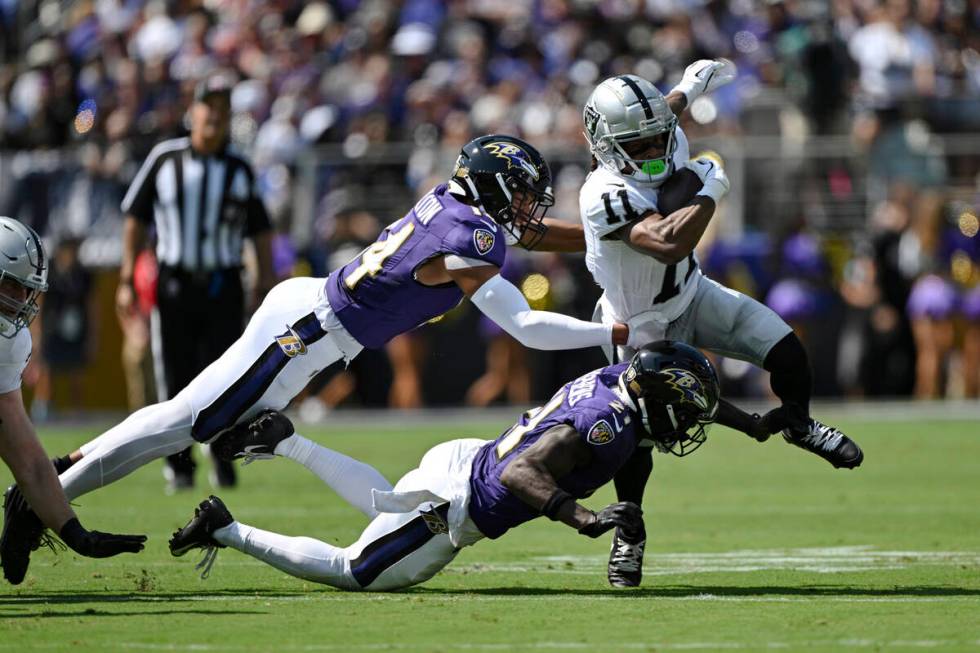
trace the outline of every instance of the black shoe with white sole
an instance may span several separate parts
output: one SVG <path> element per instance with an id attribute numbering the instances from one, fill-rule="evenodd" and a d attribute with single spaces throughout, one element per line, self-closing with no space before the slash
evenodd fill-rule
<path id="1" fill-rule="evenodd" d="M 607 571 L 608 582 L 615 587 L 636 587 L 640 585 L 642 578 L 642 566 L 646 540 L 644 535 L 634 538 L 628 538 L 623 535 L 621 529 L 617 528 L 614 534 Z"/>
<path id="2" fill-rule="evenodd" d="M 823 458 L 829 462 L 836 468 L 844 468 L 851 469 L 860 465 L 863 460 L 863 453 L 859 446 L 841 431 L 811 418 L 805 431 L 786 429 L 783 432 L 784 439 L 789 443 L 811 452 Z"/>

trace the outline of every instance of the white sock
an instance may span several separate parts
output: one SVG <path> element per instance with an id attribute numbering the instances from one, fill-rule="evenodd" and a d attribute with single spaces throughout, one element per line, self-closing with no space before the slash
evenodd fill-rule
<path id="1" fill-rule="evenodd" d="M 361 589 L 348 571 L 346 549 L 339 548 L 309 537 L 290 537 L 255 528 L 236 521 L 214 531 L 212 535 L 216 541 L 260 560 L 292 576 L 345 589 Z"/>
<path id="2" fill-rule="evenodd" d="M 296 433 L 278 443 L 273 453 L 292 459 L 301 464 L 314 473 L 347 502 L 372 519 L 378 514 L 373 508 L 371 489 L 386 491 L 392 490 L 392 484 L 372 466 L 322 446 Z"/>

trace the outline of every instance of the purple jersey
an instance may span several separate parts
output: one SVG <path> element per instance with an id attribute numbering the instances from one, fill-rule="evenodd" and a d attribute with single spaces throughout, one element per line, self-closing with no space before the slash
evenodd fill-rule
<path id="1" fill-rule="evenodd" d="M 497 439 L 483 446 L 474 459 L 470 479 L 471 494 L 468 514 L 481 532 L 489 538 L 497 538 L 511 528 L 536 517 L 540 514 L 512 494 L 500 481 L 501 474 L 514 457 L 529 447 L 551 428 L 565 424 L 572 426 L 592 452 L 593 456 L 589 466 L 576 469 L 557 481 L 559 487 L 577 498 L 587 497 L 610 480 L 633 453 L 639 441 L 645 437 L 637 414 L 616 391 L 620 375 L 629 364 L 625 362 L 593 371 L 563 386 L 545 406 L 525 413 L 517 423 Z"/>
<path id="2" fill-rule="evenodd" d="M 455 283 L 427 286 L 416 281 L 415 272 L 423 264 L 440 255 L 454 254 L 501 267 L 505 262 L 506 244 L 503 232 L 497 223 L 479 209 L 462 203 L 448 193 L 444 183 L 422 197 L 408 214 L 383 230 L 377 241 L 346 265 L 330 274 L 326 283 L 327 298 L 336 316 L 351 335 L 366 348 L 379 348 L 392 338 L 443 314 L 460 303 L 464 295 Z"/>

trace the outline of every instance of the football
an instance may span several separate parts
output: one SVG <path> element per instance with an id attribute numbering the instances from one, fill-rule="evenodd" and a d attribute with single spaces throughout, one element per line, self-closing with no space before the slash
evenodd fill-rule
<path id="1" fill-rule="evenodd" d="M 703 185 L 698 175 L 690 169 L 682 168 L 669 177 L 660 189 L 657 202 L 659 213 L 665 216 L 683 207 L 692 200 L 696 193 L 700 191 Z"/>

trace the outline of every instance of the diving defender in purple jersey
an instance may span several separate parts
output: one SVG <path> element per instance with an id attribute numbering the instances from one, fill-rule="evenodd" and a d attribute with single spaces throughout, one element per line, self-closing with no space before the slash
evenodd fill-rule
<path id="1" fill-rule="evenodd" d="M 629 362 L 598 369 L 563 386 L 546 405 L 525 414 L 496 440 L 463 439 L 441 443 L 426 453 L 419 465 L 394 485 L 375 488 L 368 492 L 378 513 L 354 544 L 341 548 L 307 537 L 288 537 L 236 522 L 219 498 L 213 496 L 200 504 L 190 522 L 169 541 L 172 554 L 180 557 L 195 547 L 208 549 L 201 566 L 207 576 L 218 548 L 231 547 L 259 559 L 290 575 L 348 590 L 390 591 L 426 581 L 452 561 L 459 550 L 485 537 L 495 539 L 523 523 L 543 515 L 574 528 L 578 533 L 594 538 L 614 528 L 637 540 L 645 538 L 640 508 L 632 502 L 615 503 L 595 512 L 577 503 L 610 481 L 639 446 L 651 446 L 683 456 L 705 441 L 705 427 L 716 418 L 720 386 L 711 364 L 700 352 L 679 342 L 661 341 L 640 349 Z M 282 441 L 290 440 L 291 426 L 284 416 L 273 412 L 215 453 L 230 458 L 257 454 L 269 457 Z M 332 458 L 336 453 L 316 445 L 311 458 Z"/>
<path id="2" fill-rule="evenodd" d="M 143 409 L 67 457 L 71 464 L 59 477 L 70 500 L 121 478 L 150 461 L 180 451 L 194 442 L 211 443 L 221 431 L 242 423 L 244 429 L 262 411 L 283 409 L 317 373 L 340 359 L 349 361 L 365 347 L 379 348 L 392 338 L 452 309 L 466 297 L 507 332 L 528 347 L 540 349 L 570 349 L 631 342 L 625 324 L 603 325 L 549 312 L 531 310 L 521 292 L 498 274 L 505 260 L 507 239 L 531 248 L 566 250 L 585 247 L 580 226 L 545 221 L 544 214 L 553 203 L 550 168 L 540 154 L 523 140 L 506 136 L 485 136 L 469 142 L 461 152 L 450 180 L 427 193 L 406 215 L 386 228 L 372 245 L 326 279 L 298 278 L 287 280 L 271 290 L 239 340 L 172 399 Z M 360 497 L 370 515 L 370 489 L 386 482 L 373 468 L 345 458 L 332 467 L 334 488 L 343 496 Z M 298 435 L 283 444 L 280 453 L 304 462 L 313 444 Z M 41 535 L 39 528 L 6 530 L 3 538 L 23 538 L 28 545 L 14 548 L 30 552 Z M 15 561 L 26 570 L 27 560 Z"/>

